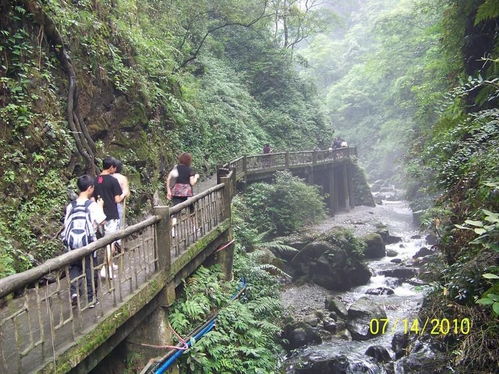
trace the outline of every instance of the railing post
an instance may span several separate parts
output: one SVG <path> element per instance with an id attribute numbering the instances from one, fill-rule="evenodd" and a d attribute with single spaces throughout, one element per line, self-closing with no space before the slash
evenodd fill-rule
<path id="1" fill-rule="evenodd" d="M 289 159 L 289 151 L 286 151 L 285 154 L 285 168 L 288 169 L 289 169 L 289 164 L 290 166 Z"/>
<path id="2" fill-rule="evenodd" d="M 169 271 L 171 264 L 171 253 L 170 249 L 171 239 L 171 224 L 169 210 L 169 206 L 155 206 L 154 209 L 154 214 L 158 215 L 162 218 L 156 225 L 156 236 L 155 238 L 157 249 L 159 266 L 160 270 L 164 270 Z"/>
<path id="3" fill-rule="evenodd" d="M 245 176 L 246 176 L 247 170 L 247 162 L 246 155 L 244 155 L 242 161 L 242 171 L 244 175 Z"/>
<path id="4" fill-rule="evenodd" d="M 223 196 L 225 208 L 224 215 L 224 219 L 231 219 L 231 201 L 233 196 L 235 192 L 235 175 L 236 174 L 232 173 L 227 176 L 221 177 L 221 183 L 224 183 Z M 225 279 L 229 281 L 233 279 L 233 264 L 234 246 L 233 244 L 226 248 L 222 251 L 217 253 L 217 262 L 221 265 L 223 273 L 224 273 Z M 233 237 L 232 228 L 231 224 L 225 235 L 224 240 L 231 241 Z"/>
<path id="5" fill-rule="evenodd" d="M 315 150 L 313 150 L 312 157 L 312 165 L 316 165 L 317 161 L 317 151 Z"/>
<path id="6" fill-rule="evenodd" d="M 157 248 L 159 267 L 159 271 L 164 271 L 169 272 L 171 265 L 171 233 L 172 231 L 170 215 L 168 206 L 156 206 L 154 209 L 154 214 L 160 216 L 161 220 L 156 225 L 156 235 L 155 240 Z M 164 287 L 160 294 L 160 305 L 164 307 L 168 307 L 172 305 L 176 298 L 174 282 L 171 282 Z"/>

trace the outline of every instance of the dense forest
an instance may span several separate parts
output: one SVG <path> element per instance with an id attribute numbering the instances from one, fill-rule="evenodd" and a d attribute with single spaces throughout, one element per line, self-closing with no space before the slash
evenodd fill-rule
<path id="1" fill-rule="evenodd" d="M 496 368 L 499 306 L 499 243 L 499 2 L 492 0 L 358 0 L 343 1 L 253 0 L 170 0 L 0 0 L 0 199 L 0 277 L 25 270 L 63 252 L 57 235 L 61 227 L 61 217 L 77 175 L 98 172 L 103 158 L 110 154 L 122 160 L 132 184 L 131 217 L 136 220 L 150 210 L 154 194 L 164 195 L 163 178 L 182 150 L 192 153 L 196 170 L 207 177 L 218 165 L 240 155 L 261 152 L 263 143 L 270 143 L 275 151 L 328 148 L 333 137 L 340 135 L 359 149 L 359 158 L 372 183 L 381 178 L 403 188 L 423 228 L 437 235 L 439 255 L 425 270 L 425 279 L 432 287 L 422 314 L 474 319 L 473 333 L 461 339 L 442 339 L 456 369 L 487 372 Z"/>
<path id="2" fill-rule="evenodd" d="M 216 165 L 242 154 L 260 152 L 263 143 L 271 143 L 274 149 L 311 149 L 320 142 L 328 143 L 332 127 L 327 125 L 313 84 L 297 76 L 293 58 L 293 47 L 304 32 L 310 33 L 328 20 L 323 15 L 295 13 L 293 5 L 278 1 L 144 1 L 56 1 L 1 1 L 1 109 L 2 132 L 0 138 L 2 150 L 0 190 L 3 202 L 0 213 L 0 240 L 2 247 L 0 274 L 23 270 L 58 253 L 60 245 L 54 237 L 59 229 L 62 209 L 67 201 L 67 188 L 73 185 L 72 179 L 86 171 L 93 172 L 100 166 L 99 160 L 110 154 L 123 160 L 133 184 L 131 207 L 140 216 L 140 209 L 148 210 L 153 193 L 160 187 L 165 170 L 175 163 L 178 151 L 192 152 L 196 169 L 205 175 L 211 173 Z M 278 25 L 290 23 L 290 31 L 286 32 Z"/>

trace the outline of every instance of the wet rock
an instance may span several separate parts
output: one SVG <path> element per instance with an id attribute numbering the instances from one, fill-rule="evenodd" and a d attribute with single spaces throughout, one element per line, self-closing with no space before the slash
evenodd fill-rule
<path id="1" fill-rule="evenodd" d="M 337 326 L 336 321 L 330 318 L 326 318 L 323 322 L 323 326 L 325 330 L 334 334 L 337 330 Z"/>
<path id="2" fill-rule="evenodd" d="M 409 238 L 413 239 L 421 239 L 421 235 L 417 234 L 419 235 L 414 235 Z"/>
<path id="3" fill-rule="evenodd" d="M 283 330 L 282 337 L 289 342 L 283 344 L 287 350 L 291 350 L 299 347 L 308 345 L 313 344 L 319 344 L 323 342 L 320 336 L 317 331 L 305 323 L 301 322 L 302 323 L 293 324 L 285 326 Z"/>
<path id="4" fill-rule="evenodd" d="M 363 238 L 367 246 L 364 251 L 365 256 L 370 259 L 383 257 L 386 255 L 385 246 L 382 236 L 378 233 L 373 233 L 365 236 Z"/>
<path id="5" fill-rule="evenodd" d="M 399 244 L 399 248 L 404 248 L 407 247 L 403 244 Z"/>
<path id="6" fill-rule="evenodd" d="M 334 312 L 330 312 L 329 314 L 329 318 L 330 318 L 336 321 L 338 320 L 338 315 Z"/>
<path id="7" fill-rule="evenodd" d="M 378 370 L 374 368 L 376 365 L 364 360 L 350 358 L 345 355 L 338 355 L 330 356 L 323 354 L 316 354 L 309 354 L 308 357 L 301 357 L 301 361 L 297 366 L 294 372 L 297 374 L 336 374 L 359 373 L 368 373 L 379 372 L 379 367 Z"/>
<path id="8" fill-rule="evenodd" d="M 434 253 L 431 249 L 426 248 L 428 247 L 423 247 L 418 250 L 418 251 L 413 257 L 413 258 L 417 258 L 426 256 L 430 255 Z"/>
<path id="9" fill-rule="evenodd" d="M 348 327 L 347 326 L 345 321 L 341 320 L 337 320 L 336 323 L 337 327 L 337 331 L 343 331 L 341 330 L 349 331 L 345 329 Z M 350 335 L 350 339 L 351 341 L 351 337 Z"/>
<path id="10" fill-rule="evenodd" d="M 319 322 L 319 318 L 314 314 L 310 314 L 312 315 L 308 315 L 303 318 L 303 322 L 304 322 L 313 327 L 315 327 L 317 326 Z"/>
<path id="11" fill-rule="evenodd" d="M 283 269 L 284 265 L 282 259 L 278 258 L 272 251 L 266 248 L 263 248 L 258 250 L 259 255 L 258 258 L 258 262 L 262 264 L 270 264 L 278 268 Z"/>
<path id="12" fill-rule="evenodd" d="M 372 300 L 367 297 L 362 297 L 353 303 L 348 310 L 349 321 L 347 323 L 347 327 L 355 340 L 367 340 L 374 337 L 369 330 L 369 324 L 372 319 L 386 318 L 386 314 L 383 308 Z"/>
<path id="13" fill-rule="evenodd" d="M 448 359 L 434 347 L 425 343 L 417 343 L 413 351 L 407 356 L 402 358 L 396 362 L 396 372 L 409 373 L 431 373 L 435 374 L 454 373 L 455 371 L 446 367 L 445 363 Z"/>
<path id="14" fill-rule="evenodd" d="M 380 273 L 388 277 L 392 277 L 402 279 L 408 279 L 414 277 L 417 273 L 416 269 L 407 267 L 401 267 L 397 268 L 391 269 L 381 271 Z"/>
<path id="15" fill-rule="evenodd" d="M 339 338 L 348 341 L 352 341 L 352 335 L 348 329 L 342 329 L 340 333 L 338 335 Z"/>
<path id="16" fill-rule="evenodd" d="M 385 241 L 386 244 L 392 244 L 397 243 L 402 241 L 402 238 L 398 236 L 389 235 L 387 239 Z"/>
<path id="17" fill-rule="evenodd" d="M 395 354 L 395 359 L 398 359 L 405 355 L 405 348 L 408 346 L 409 342 L 409 335 L 399 331 L 395 333 L 392 339 L 391 346 Z"/>
<path id="18" fill-rule="evenodd" d="M 377 229 L 376 233 L 380 235 L 385 243 L 386 243 L 386 241 L 390 235 L 387 226 L 383 224 L 378 224 L 376 225 Z"/>
<path id="19" fill-rule="evenodd" d="M 374 295 L 389 295 L 394 294 L 394 290 L 390 288 L 386 287 L 376 287 L 378 288 L 374 288 L 368 289 L 365 293 L 365 294 Z"/>
<path id="20" fill-rule="evenodd" d="M 327 296 L 325 300 L 325 305 L 326 309 L 330 311 L 343 318 L 345 318 L 348 316 L 348 312 L 346 307 L 344 303 L 336 297 L 334 296 Z"/>
<path id="21" fill-rule="evenodd" d="M 385 280 L 386 285 L 391 288 L 395 288 L 401 285 L 402 284 L 402 280 L 400 279 L 387 277 Z"/>
<path id="22" fill-rule="evenodd" d="M 371 274 L 366 264 L 363 263 L 362 258 L 358 253 L 363 244 L 359 240 L 355 240 L 351 234 L 347 231 L 339 229 L 334 229 L 320 235 L 317 239 L 305 245 L 301 251 L 295 256 L 289 264 L 291 267 L 295 279 L 304 276 L 309 280 L 327 289 L 332 290 L 344 291 L 348 290 L 352 287 L 364 284 L 369 281 Z"/>
<path id="23" fill-rule="evenodd" d="M 403 261 L 399 258 L 395 258 L 391 260 L 390 261 L 390 262 L 395 263 L 397 264 L 402 262 Z"/>
<path id="24" fill-rule="evenodd" d="M 394 257 L 398 255 L 398 252 L 392 249 L 388 249 L 386 252 L 386 255 L 389 257 Z"/>
<path id="25" fill-rule="evenodd" d="M 389 362 L 391 359 L 390 355 L 386 348 L 380 345 L 373 345 L 375 346 L 371 346 L 367 349 L 365 353 L 366 355 L 374 358 L 375 362 Z"/>
<path id="26" fill-rule="evenodd" d="M 425 237 L 425 239 L 426 243 L 431 246 L 438 244 L 438 239 L 435 235 L 431 234 L 430 234 Z"/>

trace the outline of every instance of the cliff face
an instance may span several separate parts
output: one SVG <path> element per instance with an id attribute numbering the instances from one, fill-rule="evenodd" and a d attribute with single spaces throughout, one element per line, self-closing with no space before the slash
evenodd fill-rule
<path id="1" fill-rule="evenodd" d="M 263 143 L 270 142 L 276 148 L 309 148 L 325 137 L 326 127 L 312 87 L 297 77 L 289 53 L 273 43 L 266 18 L 259 19 L 262 14 L 260 1 L 239 2 L 232 0 L 223 5 L 190 1 L 82 0 L 76 1 L 0 0 L 0 146 L 2 150 L 0 161 L 0 276 L 25 269 L 62 251 L 57 236 L 69 189 L 74 189 L 74 178 L 86 172 L 97 173 L 102 158 L 109 154 L 122 160 L 132 185 L 129 217 L 138 217 L 151 206 L 153 193 L 160 188 L 162 175 L 174 164 L 177 152 L 188 151 L 194 155 L 194 167 L 202 174 L 210 172 L 218 164 L 243 153 L 259 152 Z"/>

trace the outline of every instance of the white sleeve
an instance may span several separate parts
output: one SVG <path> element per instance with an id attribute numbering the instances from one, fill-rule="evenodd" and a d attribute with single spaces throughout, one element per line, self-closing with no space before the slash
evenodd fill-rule
<path id="1" fill-rule="evenodd" d="M 174 167 L 170 173 L 171 177 L 176 178 L 178 178 L 179 175 L 177 167 Z"/>
<path id="2" fill-rule="evenodd" d="M 106 215 L 104 214 L 103 210 L 96 202 L 92 202 L 89 206 L 89 209 L 92 223 L 97 226 L 101 223 L 106 219 Z"/>

